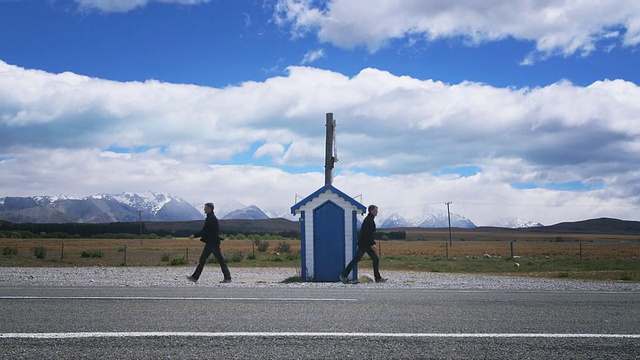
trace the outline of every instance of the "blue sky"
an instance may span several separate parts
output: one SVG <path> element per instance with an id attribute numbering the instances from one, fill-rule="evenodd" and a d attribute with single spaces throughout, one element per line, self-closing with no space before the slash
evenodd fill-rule
<path id="1" fill-rule="evenodd" d="M 484 226 L 512 216 L 547 224 L 606 216 L 639 221 L 640 99 L 640 3 L 613 1 L 587 2 L 507 1 L 477 2 L 332 0 L 328 1 L 87 0 L 45 1 L 0 0 L 0 196 L 63 195 L 74 196 L 147 190 L 172 193 L 194 203 L 231 199 L 264 207 L 291 207 L 295 194 L 308 194 L 324 184 L 324 113 L 333 112 L 337 120 L 338 161 L 333 185 L 381 208 L 381 215 L 409 211 L 417 206 L 444 207 L 444 202 L 452 202 L 452 211 Z"/>

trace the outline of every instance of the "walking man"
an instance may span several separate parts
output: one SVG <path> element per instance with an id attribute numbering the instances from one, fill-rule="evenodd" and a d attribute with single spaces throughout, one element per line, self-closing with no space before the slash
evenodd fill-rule
<path id="1" fill-rule="evenodd" d="M 214 207 L 213 203 L 206 203 L 204 207 L 204 212 L 206 215 L 206 219 L 203 228 L 197 233 L 189 237 L 190 241 L 200 236 L 205 245 L 203 251 L 200 257 L 199 262 L 194 272 L 191 276 L 187 276 L 187 279 L 192 282 L 197 282 L 203 270 L 206 260 L 212 253 L 220 265 L 224 278 L 222 283 L 227 283 L 231 282 L 231 276 L 228 268 L 221 253 L 220 246 L 221 239 L 219 235 L 219 225 L 217 217 L 214 214 Z"/>
<path id="2" fill-rule="evenodd" d="M 382 278 L 379 272 L 379 258 L 376 252 L 376 248 L 375 244 L 374 235 L 376 231 L 376 225 L 374 219 L 378 212 L 378 207 L 375 205 L 369 205 L 368 209 L 368 213 L 363 222 L 360 230 L 356 253 L 353 259 L 341 273 L 340 278 L 343 283 L 347 283 L 349 274 L 350 274 L 356 264 L 361 260 L 362 256 L 366 253 L 372 258 L 375 282 L 378 283 L 386 282 L 386 279 Z"/>

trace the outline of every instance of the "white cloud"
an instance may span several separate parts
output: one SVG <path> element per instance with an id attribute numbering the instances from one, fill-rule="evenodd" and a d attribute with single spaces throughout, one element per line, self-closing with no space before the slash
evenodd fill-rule
<path id="1" fill-rule="evenodd" d="M 623 80 L 600 81 L 584 87 L 562 82 L 539 88 L 499 88 L 477 83 L 446 84 L 430 80 L 421 80 L 368 68 L 351 78 L 335 72 L 308 67 L 289 67 L 288 75 L 221 89 L 157 82 L 115 82 L 67 73 L 53 74 L 0 63 L 0 196 L 65 194 L 72 196 L 129 191 L 167 191 L 193 202 L 202 202 L 201 198 L 234 197 L 243 203 L 261 206 L 292 205 L 294 194 L 308 194 L 323 185 L 325 112 L 333 112 L 337 122 L 338 161 L 334 185 L 352 196 L 362 194 L 364 203 L 374 202 L 385 208 L 453 202 L 453 210 L 481 225 L 509 215 L 547 223 L 601 216 L 636 218 L 640 207 L 637 164 L 640 157 L 640 86 Z M 549 184 L 568 183 L 603 184 L 592 191 L 554 191 L 541 188 Z M 475 166 L 481 170 L 473 176 L 438 175 L 445 167 Z M 517 183 L 534 184 L 538 189 L 520 190 L 509 185 Z M 272 166 L 255 166 L 254 162 L 271 162 Z"/>
<path id="2" fill-rule="evenodd" d="M 343 48 L 352 48 L 363 44 L 373 54 L 392 40 L 403 39 L 412 43 L 418 38 L 428 41 L 440 39 L 460 39 L 472 45 L 509 38 L 536 42 L 535 50 L 524 59 L 522 63 L 527 64 L 552 56 L 560 55 L 587 54 L 595 50 L 601 40 L 611 41 L 614 36 L 620 37 L 618 44 L 622 46 L 636 46 L 640 41 L 640 2 L 611 0 L 605 1 L 590 1 L 568 0 L 557 2 L 544 0 L 526 1 L 503 0 L 487 2 L 471 0 L 445 2 L 441 1 L 407 0 L 394 1 L 378 0 L 336 0 L 321 2 L 314 2 L 307 0 L 278 0 L 274 16 L 277 24 L 290 26 L 294 38 L 315 32 L 320 41 L 330 43 Z"/>
<path id="3" fill-rule="evenodd" d="M 310 51 L 305 54 L 301 62 L 301 64 L 309 64 L 314 62 L 326 56 L 324 49 L 318 49 L 316 50 Z"/>
<path id="4" fill-rule="evenodd" d="M 88 10 L 98 10 L 104 12 L 127 12 L 139 7 L 143 7 L 150 3 L 156 2 L 157 3 L 188 5 L 196 5 L 209 2 L 212 0 L 75 0 L 81 10 L 87 11 Z"/>

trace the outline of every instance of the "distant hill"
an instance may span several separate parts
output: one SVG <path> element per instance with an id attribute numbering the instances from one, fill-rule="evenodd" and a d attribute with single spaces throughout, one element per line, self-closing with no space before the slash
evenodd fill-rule
<path id="1" fill-rule="evenodd" d="M 597 219 L 593 219 L 574 222 L 564 222 L 553 225 L 527 229 L 527 231 L 538 232 L 561 233 L 582 233 L 597 234 L 618 234 L 622 235 L 627 234 L 640 234 L 640 222 L 636 221 L 630 221 L 608 218 L 599 218 Z"/>

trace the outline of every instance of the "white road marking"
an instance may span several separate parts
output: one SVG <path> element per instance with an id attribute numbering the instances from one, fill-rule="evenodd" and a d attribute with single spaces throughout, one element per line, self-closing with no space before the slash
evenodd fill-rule
<path id="1" fill-rule="evenodd" d="M 226 301 L 297 301 L 301 302 L 326 301 L 330 302 L 335 301 L 358 301 L 357 299 L 349 298 L 296 298 L 262 297 L 170 297 L 136 296 L 0 296 L 0 300 L 177 300 L 181 301 L 190 300 L 203 300 Z"/>
<path id="2" fill-rule="evenodd" d="M 640 334 L 588 334 L 516 333 L 382 333 L 318 332 L 70 332 L 68 333 L 0 333 L 0 339 L 14 339 L 18 338 L 41 339 L 64 339 L 87 338 L 116 338 L 139 337 L 346 337 L 351 338 L 355 337 L 368 338 L 621 338 L 640 339 Z"/>

